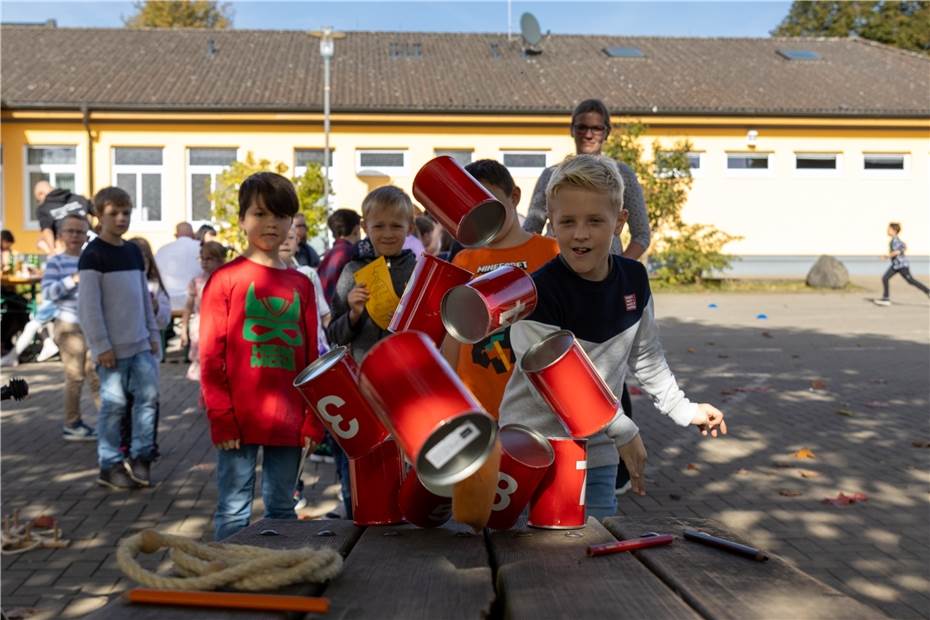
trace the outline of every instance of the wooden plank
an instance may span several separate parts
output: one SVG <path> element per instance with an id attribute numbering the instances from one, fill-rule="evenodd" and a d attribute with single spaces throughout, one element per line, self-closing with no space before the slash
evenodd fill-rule
<path id="1" fill-rule="evenodd" d="M 793 567 L 776 555 L 769 553 L 769 561 L 759 562 L 686 540 L 680 536 L 685 528 L 696 529 L 737 542 L 753 545 L 720 524 L 710 520 L 656 515 L 642 518 L 614 517 L 604 520 L 607 529 L 620 539 L 636 538 L 649 531 L 676 535 L 674 544 L 633 552 L 643 563 L 681 596 L 705 618 L 716 620 L 743 620 L 779 618 L 837 620 L 872 619 L 885 617 L 882 613 L 851 598 Z"/>
<path id="2" fill-rule="evenodd" d="M 614 542 L 614 538 L 595 519 L 591 518 L 583 530 L 548 530 L 524 528 L 492 533 L 489 538 L 493 563 L 497 568 L 497 585 L 499 610 L 503 617 L 520 620 L 604 618 L 697 619 L 697 615 L 659 579 L 628 553 L 591 558 L 586 556 L 587 545 Z"/>
<path id="3" fill-rule="evenodd" d="M 277 549 L 287 549 L 308 546 L 337 549 L 345 556 L 361 535 L 362 529 L 353 525 L 351 521 L 337 520 L 324 520 L 312 521 L 263 519 L 238 532 L 225 542 Z M 194 618 L 210 620 L 226 620 L 250 618 L 261 620 L 281 620 L 285 618 L 301 618 L 304 614 L 288 614 L 276 612 L 260 612 L 241 610 L 228 610 L 140 605 L 129 604 L 121 595 L 117 595 L 103 608 L 89 615 L 87 619 L 104 620 L 128 618 L 135 620 L 190 620 Z M 319 596 L 326 584 L 303 583 L 279 589 L 272 593 L 308 596 Z M 278 532 L 277 536 L 262 536 L 260 532 L 271 528 Z"/>
<path id="4" fill-rule="evenodd" d="M 438 619 L 447 620 L 464 619 L 475 620 L 489 615 L 494 597 L 491 569 L 483 536 L 471 534 L 467 529 L 450 522 L 444 527 L 432 529 L 419 529 L 409 525 L 368 527 L 348 557 L 342 574 L 328 585 L 323 595 L 331 600 L 330 614 L 317 617 L 329 619 Z"/>

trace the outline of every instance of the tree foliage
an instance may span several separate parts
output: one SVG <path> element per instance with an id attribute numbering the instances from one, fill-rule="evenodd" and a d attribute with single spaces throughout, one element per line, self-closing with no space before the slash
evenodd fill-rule
<path id="1" fill-rule="evenodd" d="M 221 4 L 213 0 L 147 0 L 134 2 L 135 14 L 123 20 L 125 25 L 130 28 L 187 28 L 224 29 L 230 27 L 232 23 L 232 12 L 231 5 L 227 3 Z"/>
<path id="2" fill-rule="evenodd" d="M 235 162 L 217 176 L 216 189 L 209 197 L 213 203 L 212 218 L 217 225 L 220 241 L 238 251 L 242 251 L 246 244 L 245 236 L 239 226 L 239 211 L 238 194 L 241 184 L 250 176 L 258 172 L 269 171 L 287 176 L 288 166 L 280 162 L 274 163 L 267 159 L 257 159 L 250 150 L 243 160 Z M 300 211 L 306 217 L 308 237 L 315 237 L 322 231 L 326 217 L 325 210 L 321 203 L 323 192 L 323 177 L 319 164 L 310 164 L 303 176 L 291 179 L 294 183 L 300 205 Z"/>
<path id="3" fill-rule="evenodd" d="M 841 37 L 856 36 L 905 49 L 930 54 L 930 2 L 911 0 L 902 1 L 886 0 L 864 0 L 843 1 L 827 0 L 814 2 L 794 0 L 788 14 L 773 32 L 773 36 L 820 36 Z"/>
<path id="4" fill-rule="evenodd" d="M 652 159 L 646 158 L 642 139 L 648 127 L 640 123 L 628 123 L 609 137 L 603 149 L 604 154 L 625 163 L 634 170 L 642 187 L 653 239 L 648 256 L 652 277 L 668 284 L 683 284 L 700 282 L 706 273 L 726 269 L 734 258 L 722 252 L 726 244 L 739 238 L 706 224 L 683 222 L 682 213 L 692 182 L 688 153 L 693 147 L 687 140 L 680 140 L 671 148 L 664 148 L 657 140 L 652 143 Z"/>

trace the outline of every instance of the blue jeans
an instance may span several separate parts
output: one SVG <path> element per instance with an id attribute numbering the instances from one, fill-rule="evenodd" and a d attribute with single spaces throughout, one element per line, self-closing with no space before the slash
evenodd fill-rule
<path id="1" fill-rule="evenodd" d="M 248 526 L 254 494 L 256 465 L 259 448 L 263 450 L 262 496 L 265 507 L 264 517 L 276 519 L 296 519 L 293 496 L 300 459 L 301 449 L 297 447 L 245 445 L 236 450 L 219 450 L 217 464 L 218 501 L 215 517 L 215 540 L 222 540 Z"/>
<path id="2" fill-rule="evenodd" d="M 341 485 L 341 490 L 343 497 L 343 504 L 346 519 L 352 519 L 352 509 L 351 490 L 349 468 L 349 460 L 344 452 L 328 434 L 326 440 L 330 442 L 331 449 L 333 453 L 337 475 Z"/>
<path id="3" fill-rule="evenodd" d="M 101 405 L 97 424 L 99 465 L 104 470 L 120 464 L 124 457 L 120 450 L 120 436 L 121 422 L 126 415 L 132 415 L 132 432 L 130 446 L 130 458 L 152 461 L 154 457 L 154 444 L 155 424 L 159 387 L 159 375 L 157 362 L 151 352 L 145 351 L 128 358 L 117 359 L 115 368 L 109 369 L 97 364 L 96 369 L 100 382 Z M 129 406 L 130 394 L 132 398 L 131 412 Z"/>
<path id="4" fill-rule="evenodd" d="M 586 496 L 586 511 L 588 516 L 598 520 L 615 515 L 617 511 L 617 500 L 615 494 L 615 487 L 618 466 L 613 465 L 587 469 Z"/>

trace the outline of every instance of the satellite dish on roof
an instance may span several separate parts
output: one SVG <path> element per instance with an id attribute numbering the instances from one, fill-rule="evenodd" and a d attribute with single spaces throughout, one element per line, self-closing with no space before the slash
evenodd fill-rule
<path id="1" fill-rule="evenodd" d="M 520 19 L 521 30 L 521 34 L 525 42 L 531 47 L 537 45 L 542 39 L 542 35 L 539 23 L 535 16 L 528 12 L 522 15 Z"/>

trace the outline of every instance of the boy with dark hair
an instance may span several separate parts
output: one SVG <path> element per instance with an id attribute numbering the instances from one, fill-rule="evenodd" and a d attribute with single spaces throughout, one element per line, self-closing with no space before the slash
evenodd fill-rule
<path id="1" fill-rule="evenodd" d="M 159 386 L 157 361 L 160 339 L 146 279 L 144 258 L 138 247 L 121 239 L 129 227 L 132 209 L 131 197 L 118 186 L 101 189 L 94 197 L 94 208 L 100 222 L 100 234 L 81 253 L 78 264 L 81 293 L 78 298 L 78 316 L 100 380 L 101 404 L 97 422 L 99 473 L 97 483 L 118 490 L 150 485 L 150 465 L 154 457 L 154 436 Z M 119 448 L 121 420 L 127 415 L 132 415 L 132 433 L 129 460 L 125 460 Z M 126 410 L 131 397 L 131 412 Z"/>
<path id="2" fill-rule="evenodd" d="M 329 216 L 327 224 L 334 238 L 334 245 L 324 256 L 317 270 L 326 300 L 331 304 L 335 294 L 337 281 L 345 265 L 351 260 L 353 247 L 360 239 L 360 231 L 361 217 L 355 211 L 348 209 L 338 209 Z"/>
<path id="3" fill-rule="evenodd" d="M 293 494 L 303 446 L 309 450 L 323 438 L 323 428 L 292 385 L 295 376 L 318 356 L 316 303 L 312 284 L 306 276 L 284 264 L 278 254 L 300 205 L 293 184 L 283 176 L 263 171 L 246 178 L 239 190 L 239 227 L 247 234 L 248 246 L 241 256 L 214 271 L 204 287 L 201 309 L 200 338 L 201 385 L 213 442 L 219 451 L 217 469 L 218 498 L 215 519 L 215 540 L 221 540 L 248 526 L 254 494 L 256 461 L 260 447 L 263 454 L 262 494 L 267 518 L 295 519 Z"/>
<path id="4" fill-rule="evenodd" d="M 512 265 L 532 273 L 558 255 L 558 244 L 554 239 L 525 231 L 519 224 L 516 209 L 521 197 L 521 192 L 506 167 L 494 160 L 484 159 L 469 164 L 464 168 L 505 206 L 507 215 L 499 238 L 486 247 L 460 250 L 451 262 L 479 276 L 504 265 Z M 443 354 L 486 410 L 496 417 L 504 391 L 516 362 L 510 343 L 510 329 L 496 333 L 479 343 L 464 345 L 447 336 L 443 346 Z"/>
<path id="5" fill-rule="evenodd" d="M 930 289 L 920 281 L 915 279 L 910 272 L 908 259 L 905 255 L 906 245 L 900 238 L 901 225 L 895 221 L 888 224 L 887 235 L 892 238 L 889 243 L 889 253 L 881 257 L 890 260 L 891 264 L 882 277 L 883 293 L 882 298 L 873 300 L 876 305 L 883 306 L 891 306 L 889 292 L 889 280 L 899 273 L 907 283 L 922 291 L 926 295 L 930 296 Z"/>

